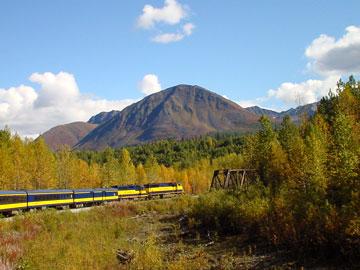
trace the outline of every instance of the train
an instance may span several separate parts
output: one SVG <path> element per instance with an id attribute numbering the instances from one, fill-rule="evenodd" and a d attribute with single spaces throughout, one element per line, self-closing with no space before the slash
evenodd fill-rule
<path id="1" fill-rule="evenodd" d="M 50 207 L 59 208 L 64 208 L 69 207 L 74 208 L 87 206 L 98 205 L 107 202 L 122 200 L 146 199 L 159 198 L 183 194 L 184 191 L 181 183 L 171 182 L 169 183 L 151 183 L 143 185 L 119 185 L 108 188 L 82 189 L 64 189 L 42 190 L 28 190 L 6 191 L 0 191 L 0 214 L 7 215 L 19 211 L 27 211 L 33 209 L 41 209 Z"/>

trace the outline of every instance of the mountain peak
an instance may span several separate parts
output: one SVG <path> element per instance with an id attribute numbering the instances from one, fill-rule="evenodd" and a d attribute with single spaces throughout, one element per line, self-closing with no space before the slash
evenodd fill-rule
<path id="1" fill-rule="evenodd" d="M 143 143 L 159 139 L 172 138 L 180 139 L 183 138 L 189 138 L 210 133 L 228 131 L 234 131 L 245 132 L 253 130 L 257 123 L 258 116 L 242 108 L 237 104 L 224 98 L 223 97 L 200 86 L 194 85 L 181 84 L 166 89 L 148 96 L 142 100 L 129 106 L 92 131 L 77 144 L 77 148 L 102 149 L 108 146 L 113 147 L 119 147 L 125 145 Z"/>

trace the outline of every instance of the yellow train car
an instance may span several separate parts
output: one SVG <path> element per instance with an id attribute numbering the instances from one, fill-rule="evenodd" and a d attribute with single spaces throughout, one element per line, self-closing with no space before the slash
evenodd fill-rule
<path id="1" fill-rule="evenodd" d="M 15 210 L 26 209 L 27 207 L 27 192 L 23 191 L 0 191 L 0 211 L 1 213 L 15 211 Z"/>
<path id="2" fill-rule="evenodd" d="M 162 198 L 162 197 L 167 196 L 181 194 L 183 193 L 183 188 L 181 184 L 176 182 L 172 182 L 170 183 L 152 183 L 144 185 L 146 191 L 149 197 L 151 197 L 158 196 Z"/>
<path id="3" fill-rule="evenodd" d="M 113 188 L 117 189 L 118 196 L 119 200 L 124 199 L 136 199 L 143 198 L 147 197 L 147 193 L 144 187 L 145 186 L 137 185 L 121 185 L 117 186 L 113 186 Z"/>

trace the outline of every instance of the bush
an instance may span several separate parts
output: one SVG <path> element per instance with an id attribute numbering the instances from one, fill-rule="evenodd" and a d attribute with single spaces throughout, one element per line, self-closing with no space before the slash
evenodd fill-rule
<path id="1" fill-rule="evenodd" d="M 266 218 L 269 206 L 266 195 L 268 191 L 264 186 L 260 185 L 252 186 L 243 192 L 235 192 L 219 191 L 213 192 L 200 196 L 198 202 L 193 207 L 190 215 L 198 222 L 197 227 L 213 230 L 223 233 L 257 232 L 260 227 L 259 226 Z"/>

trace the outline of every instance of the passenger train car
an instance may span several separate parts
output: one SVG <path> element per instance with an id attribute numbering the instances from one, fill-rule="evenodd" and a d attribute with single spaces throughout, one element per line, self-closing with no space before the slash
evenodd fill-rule
<path id="1" fill-rule="evenodd" d="M 3 212 L 9 212 L 15 210 L 27 209 L 27 193 L 24 191 L 0 191 L 0 211 Z"/>
<path id="2" fill-rule="evenodd" d="M 104 202 L 114 201 L 118 200 L 117 190 L 112 188 L 103 188 L 101 189 L 58 190 L 39 190 L 17 191 L 0 191 L 0 213 L 10 213 L 14 211 L 23 210 L 37 209 L 49 207 L 56 207 L 69 206 L 71 207 L 86 206 L 103 203 Z"/>
<path id="3" fill-rule="evenodd" d="M 160 197 L 177 195 L 183 193 L 182 185 L 177 183 L 156 183 L 158 184 L 134 185 L 115 186 L 111 188 L 83 189 L 79 189 L 71 190 L 67 189 L 59 190 L 32 190 L 10 191 L 0 191 L 0 213 L 6 214 L 21 210 L 39 209 L 49 207 L 72 207 L 89 206 L 117 200 L 132 199 L 149 199 L 155 197 Z"/>

